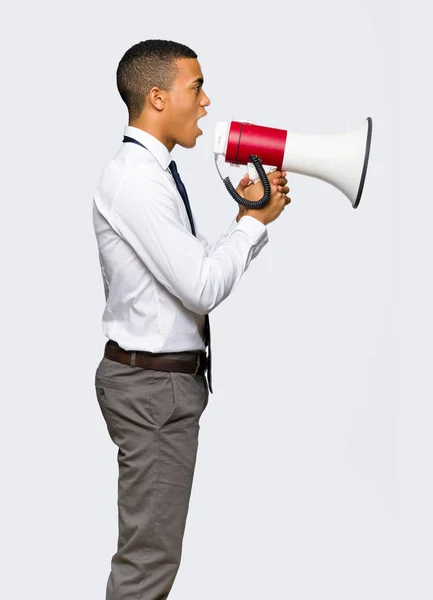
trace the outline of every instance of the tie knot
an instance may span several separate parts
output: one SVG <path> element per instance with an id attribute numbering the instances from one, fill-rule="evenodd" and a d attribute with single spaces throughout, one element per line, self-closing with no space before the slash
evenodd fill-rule
<path id="1" fill-rule="evenodd" d="M 178 173 L 176 164 L 174 160 L 172 160 L 169 165 L 169 167 L 173 175 L 175 174 L 177 175 Z"/>

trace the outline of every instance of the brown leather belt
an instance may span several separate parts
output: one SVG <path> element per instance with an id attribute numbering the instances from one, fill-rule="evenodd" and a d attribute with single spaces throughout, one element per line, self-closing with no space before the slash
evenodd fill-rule
<path id="1" fill-rule="evenodd" d="M 207 359 L 205 351 L 189 352 L 185 352 L 186 355 L 195 355 L 194 359 L 174 359 L 169 357 L 170 353 L 158 354 L 139 351 L 127 351 L 123 349 L 114 340 L 108 340 L 105 346 L 104 356 L 110 360 L 129 365 L 129 366 L 155 370 L 197 374 L 202 375 L 206 371 Z"/>

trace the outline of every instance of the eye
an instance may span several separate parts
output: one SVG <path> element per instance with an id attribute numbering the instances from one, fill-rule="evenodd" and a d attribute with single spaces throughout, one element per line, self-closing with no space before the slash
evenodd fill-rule
<path id="1" fill-rule="evenodd" d="M 196 92 L 199 92 L 201 88 L 201 85 L 196 86 L 194 89 L 198 91 Z"/>

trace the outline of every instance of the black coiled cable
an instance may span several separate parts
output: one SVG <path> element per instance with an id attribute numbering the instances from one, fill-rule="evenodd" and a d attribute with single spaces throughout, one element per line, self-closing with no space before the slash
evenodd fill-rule
<path id="1" fill-rule="evenodd" d="M 265 171 L 263 168 L 261 159 L 256 155 L 249 155 L 249 159 L 254 165 L 264 188 L 264 195 L 259 201 L 249 201 L 240 196 L 236 191 L 229 177 L 224 178 L 223 181 L 228 191 L 234 200 L 248 209 L 261 209 L 269 202 L 271 194 L 271 187 Z"/>

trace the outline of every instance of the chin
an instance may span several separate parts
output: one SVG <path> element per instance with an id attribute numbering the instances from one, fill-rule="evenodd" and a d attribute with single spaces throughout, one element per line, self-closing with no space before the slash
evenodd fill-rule
<path id="1" fill-rule="evenodd" d="M 177 142 L 180 146 L 188 149 L 189 148 L 194 148 L 197 142 L 197 138 L 194 138 L 194 139 L 187 141 Z"/>

